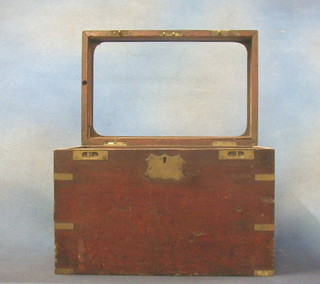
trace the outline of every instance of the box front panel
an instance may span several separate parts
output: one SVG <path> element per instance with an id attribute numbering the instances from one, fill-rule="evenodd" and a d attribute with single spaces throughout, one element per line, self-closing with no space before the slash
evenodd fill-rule
<path id="1" fill-rule="evenodd" d="M 55 154 L 55 207 L 56 273 L 99 274 L 196 275 L 271 275 L 273 271 L 274 207 L 274 151 L 265 149 L 251 149 L 248 153 L 239 149 L 234 153 L 223 153 L 221 149 L 200 149 L 196 150 L 178 149 L 164 150 L 158 149 L 108 149 L 107 154 L 100 160 L 92 153 L 83 154 L 83 159 L 76 159 L 79 149 L 57 150 Z"/>

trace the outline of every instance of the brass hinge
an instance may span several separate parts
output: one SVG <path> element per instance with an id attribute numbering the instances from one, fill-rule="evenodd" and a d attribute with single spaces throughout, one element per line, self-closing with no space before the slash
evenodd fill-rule
<path id="1" fill-rule="evenodd" d="M 214 141 L 213 143 L 212 141 L 212 146 L 221 147 L 232 147 L 237 146 L 237 143 L 233 141 Z"/>
<path id="2" fill-rule="evenodd" d="M 112 147 L 121 146 L 126 146 L 127 144 L 126 142 L 122 141 L 108 141 L 106 142 L 102 145 L 107 146 L 114 146 Z"/>

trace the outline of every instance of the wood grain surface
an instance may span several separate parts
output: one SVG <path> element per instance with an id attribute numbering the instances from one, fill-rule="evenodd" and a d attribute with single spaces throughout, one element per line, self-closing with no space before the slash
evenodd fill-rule
<path id="1" fill-rule="evenodd" d="M 56 252 L 56 273 L 95 274 L 170 275 L 248 275 L 265 276 L 273 274 L 274 234 L 274 179 L 255 179 L 256 175 L 274 175 L 274 150 L 265 148 L 251 148 L 254 153 L 254 159 L 219 160 L 219 148 L 200 148 L 196 149 L 184 148 L 139 148 L 121 147 L 116 149 L 103 147 L 96 150 L 108 150 L 108 160 L 73 160 L 73 151 L 86 148 L 56 150 L 54 158 L 54 170 L 59 178 L 63 174 L 73 179 L 55 179 L 55 208 L 54 219 L 57 224 L 55 232 Z M 180 180 L 157 178 L 152 178 L 146 174 L 148 167 L 148 158 L 151 154 L 168 158 L 178 155 L 185 161 L 181 164 L 183 176 Z"/>

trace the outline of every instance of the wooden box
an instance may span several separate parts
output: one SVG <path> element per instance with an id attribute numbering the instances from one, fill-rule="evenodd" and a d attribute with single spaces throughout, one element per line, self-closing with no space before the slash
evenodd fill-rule
<path id="1" fill-rule="evenodd" d="M 257 146 L 258 87 L 257 82 L 257 31 L 91 31 L 83 33 L 83 46 L 82 147 L 56 150 L 54 154 L 55 214 L 56 274 L 177 275 L 243 275 L 269 276 L 274 274 L 274 150 Z M 248 49 L 248 101 L 247 130 L 243 135 L 234 137 L 116 137 L 100 136 L 93 129 L 93 57 L 95 45 L 105 41 L 178 41 L 225 41 L 242 43 Z"/>

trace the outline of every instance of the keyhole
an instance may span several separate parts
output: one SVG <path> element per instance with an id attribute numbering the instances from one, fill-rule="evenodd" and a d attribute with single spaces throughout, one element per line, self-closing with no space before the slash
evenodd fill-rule
<path id="1" fill-rule="evenodd" d="M 167 159 L 167 157 L 163 157 L 163 163 L 166 163 Z"/>

